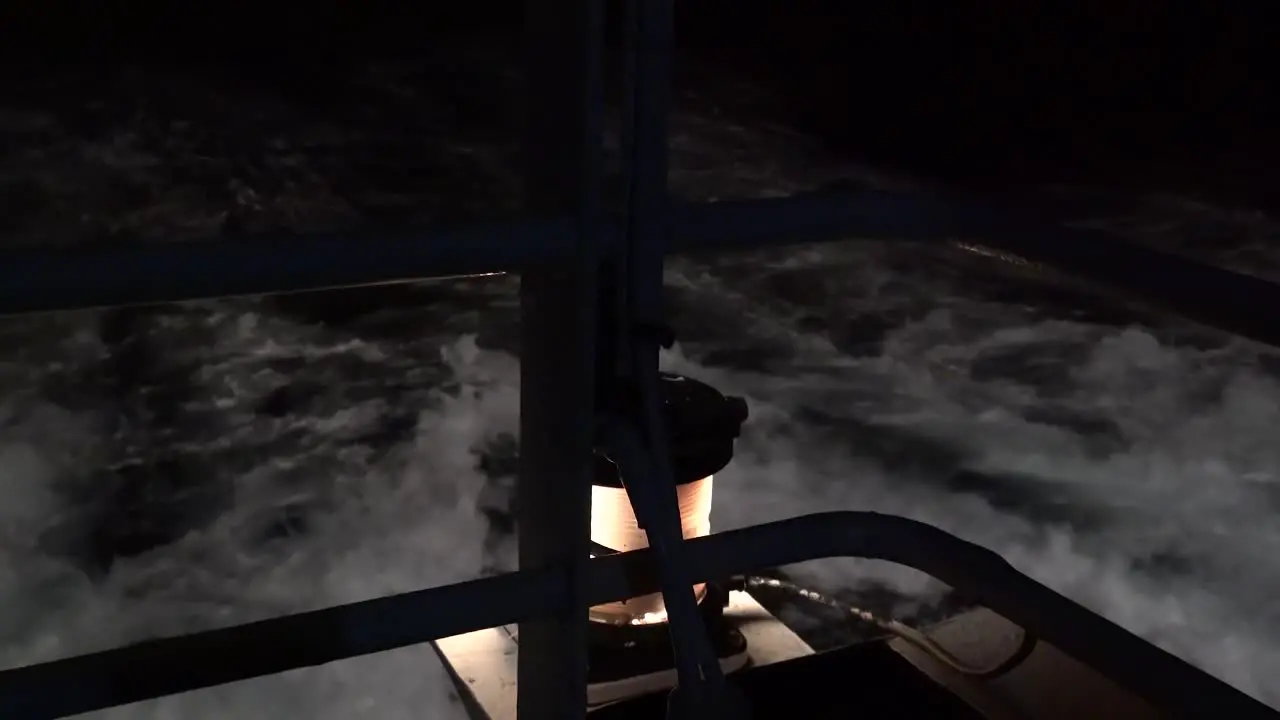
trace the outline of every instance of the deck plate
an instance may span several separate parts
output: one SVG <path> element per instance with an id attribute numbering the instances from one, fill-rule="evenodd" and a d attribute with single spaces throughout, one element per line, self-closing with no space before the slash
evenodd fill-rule
<path id="1" fill-rule="evenodd" d="M 435 643 L 440 654 L 470 697 L 471 704 L 491 720 L 514 720 L 516 716 L 516 689 L 517 645 L 514 635 L 514 627 L 506 626 L 472 632 L 439 640 Z M 813 650 L 796 634 L 760 605 L 747 592 L 735 591 L 730 594 L 730 603 L 725 613 L 747 640 L 750 667 L 762 667 L 813 654 Z"/>

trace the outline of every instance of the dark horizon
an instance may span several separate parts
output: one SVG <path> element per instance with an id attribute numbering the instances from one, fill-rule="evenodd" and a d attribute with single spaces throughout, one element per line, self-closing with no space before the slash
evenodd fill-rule
<path id="1" fill-rule="evenodd" d="M 1150 2 L 1115 5 L 1098 1 L 1061 9 L 1008 3 L 949 5 L 898 3 L 854 8 L 834 0 L 789 4 L 761 1 L 702 0 L 677 3 L 678 86 L 696 83 L 700 92 L 730 108 L 742 98 L 717 85 L 742 82 L 760 89 L 767 101 L 741 111 L 777 120 L 819 140 L 840 157 L 974 189 L 1010 190 L 1027 183 L 1097 184 L 1185 193 L 1222 203 L 1272 209 L 1280 206 L 1273 108 L 1280 106 L 1268 74 L 1271 30 L 1260 9 L 1241 3 L 1182 9 Z M 326 70 L 374 57 L 420 62 L 443 46 L 487 45 L 517 64 L 522 1 L 506 0 L 398 14 L 380 8 L 342 9 L 309 8 L 305 14 L 277 15 L 234 6 L 181 10 L 150 3 L 114 3 L 70 16 L 49 5 L 6 7 L 4 25 L 11 36 L 30 35 L 44 51 L 8 68 L 10 86 L 39 77 L 44 57 L 64 68 L 127 61 L 156 65 L 227 64 L 234 73 L 296 75 L 300 69 L 322 94 Z"/>

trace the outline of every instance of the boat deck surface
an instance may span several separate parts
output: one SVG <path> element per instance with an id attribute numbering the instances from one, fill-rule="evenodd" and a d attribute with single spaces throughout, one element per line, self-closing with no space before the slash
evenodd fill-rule
<path id="1" fill-rule="evenodd" d="M 749 668 L 730 676 L 730 681 L 742 691 L 751 706 L 753 719 L 806 717 L 821 718 L 857 717 L 861 720 L 899 719 L 904 720 L 981 720 L 984 716 L 919 671 L 907 660 L 883 642 L 865 643 L 794 659 L 784 663 Z M 654 693 L 596 710 L 589 715 L 590 720 L 653 720 L 665 717 L 666 693 Z"/>

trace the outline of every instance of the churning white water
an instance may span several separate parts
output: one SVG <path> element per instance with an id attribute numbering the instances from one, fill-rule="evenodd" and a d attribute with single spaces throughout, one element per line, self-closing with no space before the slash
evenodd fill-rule
<path id="1" fill-rule="evenodd" d="M 1255 696 L 1280 707 L 1280 612 L 1271 600 L 1280 583 L 1280 443 L 1280 356 L 1245 342 L 1184 327 L 1103 323 L 1086 313 L 1049 312 L 971 284 L 946 256 L 872 240 L 668 264 L 668 282 L 683 342 L 664 358 L 667 366 L 749 399 L 753 413 L 734 464 L 717 478 L 713 527 L 733 527 L 821 510 L 871 509 L 919 518 L 998 551 L 1025 572 Z M 95 468 L 122 461 L 113 446 L 130 434 L 93 378 L 107 350 L 97 338 L 95 312 L 2 321 L 0 334 L 0 665 L 10 667 L 122 644 L 476 577 L 485 563 L 509 568 L 510 548 L 488 546 L 480 506 L 491 501 L 478 465 L 481 450 L 517 428 L 518 360 L 510 353 L 513 279 L 468 280 L 430 310 L 391 310 L 340 329 L 305 323 L 260 300 L 212 302 L 173 311 L 148 323 L 151 343 L 162 350 L 157 383 L 186 383 L 179 430 L 148 441 L 199 469 L 202 482 L 222 487 L 216 516 L 167 546 L 118 562 L 100 576 L 52 549 L 109 482 Z M 434 652 L 421 646 L 96 713 L 102 718 L 463 718 Z M 794 573 L 825 589 L 885 584 L 923 604 L 945 590 L 913 571 L 871 561 L 809 562 Z"/>

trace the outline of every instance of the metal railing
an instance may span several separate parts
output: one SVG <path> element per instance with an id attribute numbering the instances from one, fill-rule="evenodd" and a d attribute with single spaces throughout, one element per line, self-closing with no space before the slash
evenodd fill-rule
<path id="1" fill-rule="evenodd" d="M 601 6 L 596 0 L 527 0 L 531 65 L 530 211 L 542 219 L 396 235 L 339 234 L 85 251 L 0 253 L 0 314 L 344 287 L 486 272 L 522 272 L 522 463 L 517 492 L 520 562 L 519 572 L 0 672 L 0 717 L 10 720 L 59 717 L 415 644 L 467 631 L 520 622 L 519 713 L 536 718 L 574 718 L 585 714 L 585 630 L 589 606 L 657 590 L 674 562 L 698 580 L 840 554 L 876 558 L 912 566 L 964 591 L 1031 632 L 1156 702 L 1172 702 L 1188 714 L 1244 718 L 1273 716 L 1263 705 L 1014 571 L 995 554 L 913 521 L 869 513 L 836 513 L 788 520 L 674 544 L 661 564 L 654 549 L 588 560 L 589 484 L 601 372 L 640 375 L 656 368 L 656 341 L 631 337 L 631 361 L 602 369 L 599 350 L 623 339 L 601 332 L 598 317 L 603 305 L 617 300 L 619 323 L 656 323 L 663 255 L 861 236 L 936 242 L 964 236 L 1112 284 L 1199 320 L 1268 342 L 1280 340 L 1267 325 L 1254 320 L 1254 308 L 1280 306 L 1280 291 L 1266 283 L 1078 231 L 1042 228 L 974 206 L 918 196 L 823 192 L 782 199 L 683 205 L 669 203 L 666 186 L 666 93 L 671 57 L 671 0 L 631 0 L 629 19 L 637 25 L 634 105 L 627 207 L 607 214 L 601 200 Z M 626 285 L 623 297 L 603 291 Z"/>
<path id="2" fill-rule="evenodd" d="M 153 304 L 242 295 L 274 294 L 418 281 L 423 279 L 500 272 L 520 272 L 565 266 L 575 257 L 576 219 L 568 214 L 506 222 L 388 233 L 383 231 L 267 236 L 201 242 L 54 250 L 0 250 L 0 315 L 136 304 Z M 858 238 L 934 244 L 959 239 L 973 240 L 1063 272 L 1082 276 L 1199 322 L 1280 348 L 1280 325 L 1256 307 L 1280 307 L 1280 287 L 1262 279 L 1126 242 L 1104 232 L 1050 225 L 1003 208 L 928 195 L 877 191 L 821 190 L 780 198 L 673 204 L 667 213 L 664 254 L 747 251 L 758 248 Z M 605 251 L 618 245 L 624 232 L 617 217 L 603 217 L 595 231 Z"/>
<path id="3" fill-rule="evenodd" d="M 551 568 L 528 570 L 233 627 L 162 640 L 0 672 L 0 710 L 5 718 L 43 718 L 64 716 L 403 647 L 479 629 L 525 621 L 563 609 L 571 597 L 561 571 Z M 820 558 L 851 556 L 889 561 L 918 569 L 972 595 L 974 599 L 1052 645 L 1085 662 L 1139 694 L 1181 710 L 1189 717 L 1274 718 L 1274 713 L 1252 699 L 1017 572 L 997 554 L 925 524 L 898 517 L 866 512 L 831 512 L 773 522 L 685 541 L 695 580 L 701 581 Z M 593 606 L 658 590 L 650 549 L 590 559 L 583 599 Z"/>

